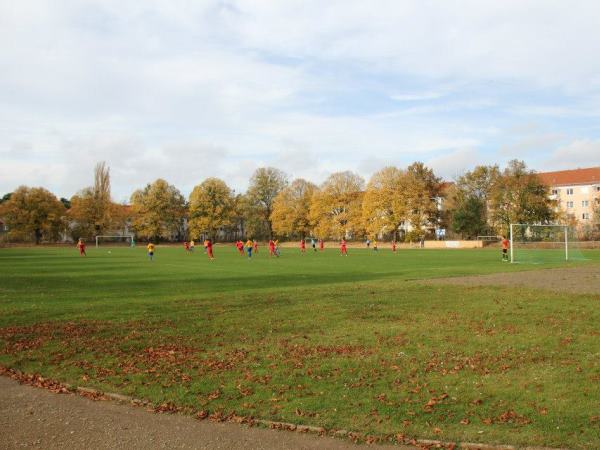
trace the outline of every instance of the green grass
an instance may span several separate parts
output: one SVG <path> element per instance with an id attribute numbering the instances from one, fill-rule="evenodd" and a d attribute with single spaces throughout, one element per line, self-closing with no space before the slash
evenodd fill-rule
<path id="1" fill-rule="evenodd" d="M 216 259 L 210 262 L 199 248 L 193 256 L 178 248 L 157 247 L 155 262 L 148 261 L 142 248 L 89 249 L 88 258 L 79 258 L 74 249 L 0 249 L 0 364 L 67 382 L 146 398 L 157 404 L 165 402 L 191 410 L 230 413 L 356 431 L 381 436 L 400 433 L 412 437 L 481 442 L 600 448 L 600 313 L 598 295 L 574 295 L 519 288 L 443 286 L 420 283 L 427 278 L 533 269 L 541 266 L 502 264 L 497 250 L 401 250 L 397 254 L 350 249 L 350 257 L 341 257 L 336 250 L 300 255 L 296 249 L 284 249 L 281 259 L 268 258 L 264 250 L 249 262 L 230 247 L 215 247 Z M 587 251 L 588 265 L 600 262 L 600 251 Z"/>

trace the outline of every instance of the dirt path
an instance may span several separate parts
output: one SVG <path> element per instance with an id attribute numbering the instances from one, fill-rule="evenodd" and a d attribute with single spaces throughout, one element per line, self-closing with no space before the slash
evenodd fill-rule
<path id="1" fill-rule="evenodd" d="M 253 428 L 231 423 L 213 423 L 206 421 L 200 422 L 192 418 L 180 415 L 162 415 L 150 413 L 143 409 L 107 401 L 93 401 L 76 395 L 56 394 L 42 389 L 20 384 L 9 378 L 0 376 L 0 449 L 28 448 L 61 449 L 159 449 L 163 448 L 204 449 L 324 449 L 338 450 L 361 447 L 344 440 L 292 432 Z M 377 446 L 378 449 L 402 449 L 397 446 Z M 406 450 L 410 447 L 401 447 Z"/>
<path id="2" fill-rule="evenodd" d="M 600 295 L 600 265 L 594 264 L 579 267 L 548 269 L 508 273 L 499 273 L 486 275 L 442 278 L 428 281 L 436 284 L 448 284 L 472 286 L 479 286 L 490 285 L 511 287 L 520 286 L 553 291 L 581 294 L 593 294 Z"/>

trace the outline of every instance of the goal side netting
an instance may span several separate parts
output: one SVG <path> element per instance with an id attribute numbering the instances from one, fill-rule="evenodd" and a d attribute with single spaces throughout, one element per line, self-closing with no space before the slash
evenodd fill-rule
<path id="1" fill-rule="evenodd" d="M 100 235 L 95 237 L 96 249 L 100 246 L 120 246 L 135 247 L 135 241 L 133 235 Z"/>
<path id="2" fill-rule="evenodd" d="M 537 264 L 563 262 L 568 261 L 584 260 L 585 258 L 581 251 L 580 244 L 577 238 L 575 230 L 570 226 L 556 225 L 512 224 L 510 226 L 510 261 L 514 263 L 532 263 Z"/>

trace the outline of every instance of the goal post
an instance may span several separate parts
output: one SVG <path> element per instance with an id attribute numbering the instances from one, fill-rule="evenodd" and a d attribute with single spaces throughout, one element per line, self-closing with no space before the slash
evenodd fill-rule
<path id="1" fill-rule="evenodd" d="M 115 245 L 121 245 L 125 244 L 130 247 L 134 247 L 135 243 L 134 236 L 130 234 L 127 235 L 99 235 L 95 237 L 96 248 L 100 248 L 99 247 L 101 243 L 105 243 Z"/>
<path id="2" fill-rule="evenodd" d="M 568 226 L 564 225 L 555 225 L 521 224 L 518 223 L 514 224 L 510 224 L 509 232 L 510 246 L 510 259 L 511 263 L 532 263 L 536 264 L 554 262 L 568 261 L 585 259 L 580 251 L 576 237 L 575 230 Z"/>

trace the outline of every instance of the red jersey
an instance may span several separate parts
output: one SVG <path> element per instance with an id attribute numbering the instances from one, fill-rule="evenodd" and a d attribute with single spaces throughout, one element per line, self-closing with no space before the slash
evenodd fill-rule
<path id="1" fill-rule="evenodd" d="M 323 240 L 320 240 L 319 242 L 319 246 L 321 250 L 324 248 L 324 244 Z"/>
<path id="2" fill-rule="evenodd" d="M 302 240 L 300 242 L 300 247 L 303 249 L 305 249 L 305 242 L 306 241 Z"/>
<path id="3" fill-rule="evenodd" d="M 510 241 L 507 239 L 503 239 L 502 242 L 502 248 L 503 250 L 507 250 L 509 247 Z"/>
<path id="4" fill-rule="evenodd" d="M 78 242 L 77 246 L 80 250 L 84 250 L 85 248 L 85 243 L 83 242 Z"/>

